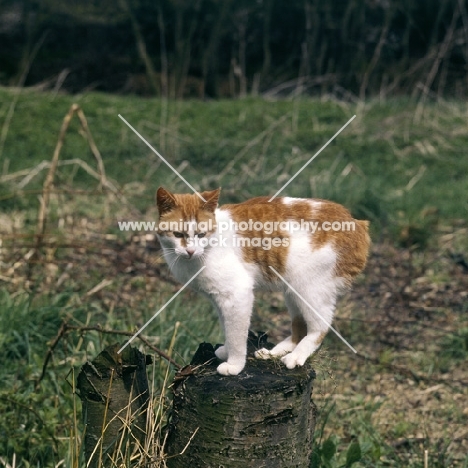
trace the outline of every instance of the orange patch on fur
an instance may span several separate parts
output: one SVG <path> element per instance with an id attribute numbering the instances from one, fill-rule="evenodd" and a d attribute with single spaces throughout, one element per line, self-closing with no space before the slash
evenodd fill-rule
<path id="1" fill-rule="evenodd" d="M 291 329 L 292 327 L 292 342 L 296 344 L 300 342 L 307 334 L 307 326 L 302 316 L 294 316 L 292 320 Z"/>
<path id="2" fill-rule="evenodd" d="M 323 200 L 318 200 L 321 204 L 314 217 L 318 221 L 323 225 L 323 222 L 333 223 L 336 222 L 344 226 L 354 223 L 354 230 L 323 230 L 316 231 L 311 240 L 311 244 L 314 249 L 319 248 L 331 242 L 337 255 L 337 261 L 335 269 L 336 276 L 344 279 L 349 284 L 353 278 L 363 270 L 366 264 L 370 241 L 368 231 L 369 221 L 354 220 L 348 210 L 339 204 Z"/>
<path id="3" fill-rule="evenodd" d="M 325 331 L 323 332 L 319 335 L 319 336 L 316 341 L 317 344 L 321 344 L 326 336 L 328 332 L 329 331 Z"/>
<path id="4" fill-rule="evenodd" d="M 253 221 L 253 229 L 243 230 L 238 232 L 238 237 L 246 239 L 248 242 L 242 247 L 243 259 L 246 263 L 253 263 L 260 267 L 264 277 L 271 281 L 277 281 L 279 277 L 268 267 L 271 266 L 281 274 L 284 273 L 288 253 L 289 239 L 289 233 L 278 229 L 272 229 L 272 232 L 267 234 L 264 230 L 256 230 L 254 224 L 256 222 L 264 223 L 269 222 L 280 221 L 281 217 L 278 214 L 278 208 L 279 204 L 276 200 L 268 204 L 268 197 L 258 197 L 236 205 L 222 205 L 221 209 L 229 211 L 233 219 L 233 221 L 237 223 Z M 260 246 L 253 246 L 251 241 L 256 237 Z M 262 248 L 262 245 L 269 246 L 269 248 Z"/>

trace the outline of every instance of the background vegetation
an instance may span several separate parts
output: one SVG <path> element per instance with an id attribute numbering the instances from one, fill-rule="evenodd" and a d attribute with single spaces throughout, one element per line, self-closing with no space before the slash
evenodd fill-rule
<path id="1" fill-rule="evenodd" d="M 362 99 L 369 95 L 418 94 L 431 91 L 439 95 L 466 96 L 468 85 L 466 70 L 468 55 L 468 8 L 462 0 L 402 0 L 380 1 L 343 0 L 331 2 L 304 0 L 277 1 L 185 0 L 112 0 L 69 2 L 53 0 L 3 0 L 0 15 L 1 69 L 0 82 L 14 84 L 21 81 L 44 88 L 60 88 L 75 92 L 90 88 L 98 90 L 155 94 L 172 97 L 232 97 L 250 94 L 289 95 L 305 92 L 317 94 L 333 91 L 347 96 L 350 92 Z"/>
<path id="2" fill-rule="evenodd" d="M 2 385 L 0 405 L 2 411 L 0 456 L 5 463 L 77 466 L 80 455 L 79 402 L 73 394 L 73 381 L 79 367 L 107 344 L 125 337 L 99 332 L 100 328 L 130 333 L 144 323 L 177 289 L 165 266 L 152 233 L 127 233 L 117 230 L 118 220 L 155 220 L 154 192 L 160 184 L 185 192 L 185 186 L 118 117 L 120 112 L 200 190 L 223 186 L 223 203 L 277 191 L 354 112 L 359 116 L 285 191 L 286 195 L 326 197 L 346 204 L 356 216 L 372 219 L 374 247 L 366 274 L 340 304 L 336 325 L 360 352 L 355 358 L 332 335 L 327 338 L 324 349 L 315 359 L 318 376 L 314 397 L 320 409 L 315 466 L 342 466 L 349 454 L 359 459 L 357 466 L 422 466 L 425 450 L 433 466 L 466 466 L 466 401 L 467 311 L 468 267 L 466 263 L 467 160 L 464 155 L 467 106 L 463 103 L 426 103 L 419 123 L 415 123 L 419 102 L 406 99 L 351 104 L 329 99 L 268 102 L 260 99 L 209 102 L 191 101 L 171 102 L 88 93 L 71 97 L 48 92 L 1 90 L 3 103 L 17 102 L 4 145 L 1 184 L 1 321 Z M 152 352 L 148 344 L 168 352 L 180 365 L 186 364 L 200 341 L 221 342 L 216 316 L 207 302 L 187 290 L 148 329 L 145 352 Z M 44 183 L 62 120 L 73 102 L 82 107 L 99 153 L 92 151 L 77 115 L 72 118 L 64 139 L 50 195 L 44 234 L 38 237 L 38 198 L 44 197 Z M 288 321 L 281 295 L 259 295 L 251 328 L 267 331 L 275 342 L 287 333 Z M 158 358 L 152 373 L 159 416 L 164 413 L 170 397 L 166 386 L 175 367 Z M 3 106 L 2 121 L 5 126 L 8 106 Z M 154 447 L 154 457 L 160 457 L 159 446 Z"/>
<path id="3" fill-rule="evenodd" d="M 3 0 L 0 4 L 0 82 L 11 87 L 0 87 L 0 463 L 3 467 L 82 467 L 80 402 L 73 390 L 78 369 L 108 344 L 123 340 L 147 321 L 179 288 L 168 272 L 152 232 L 119 232 L 118 220 L 155 220 L 154 192 L 161 184 L 175 191 L 186 191 L 186 187 L 118 117 L 120 113 L 199 190 L 222 187 L 222 203 L 237 202 L 256 195 L 273 194 L 353 115 L 358 117 L 283 191 L 287 196 L 320 197 L 344 203 L 356 217 L 371 220 L 373 245 L 368 267 L 351 292 L 340 301 L 335 325 L 359 352 L 355 357 L 331 334 L 313 360 L 318 374 L 313 397 L 319 409 L 313 467 L 365 466 L 374 467 L 468 467 L 467 397 L 468 379 L 468 227 L 467 88 L 468 14 L 464 1 L 317 2 L 313 1 L 129 1 L 73 2 Z M 164 350 L 179 366 L 187 363 L 200 341 L 223 341 L 211 305 L 187 289 L 150 325 L 138 347 L 156 357 L 150 372 L 153 396 L 152 442 L 139 465 L 164 467 L 160 441 L 170 401 L 170 382 L 176 366 L 157 356 Z M 251 329 L 267 331 L 273 343 L 287 334 L 288 319 L 282 296 L 258 295 Z"/>

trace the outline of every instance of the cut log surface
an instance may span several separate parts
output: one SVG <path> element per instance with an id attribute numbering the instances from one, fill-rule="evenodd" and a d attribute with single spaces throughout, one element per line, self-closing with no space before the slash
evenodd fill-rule
<path id="1" fill-rule="evenodd" d="M 285 468 L 289 467 L 308 468 L 312 451 L 312 440 L 317 409 L 311 399 L 313 381 L 316 374 L 309 364 L 289 371 L 280 361 L 266 361 L 248 357 L 246 368 L 237 376 L 221 376 L 215 370 L 220 361 L 215 357 L 213 346 L 204 342 L 199 348 L 190 366 L 181 370 L 175 378 L 173 387 L 174 395 L 172 412 L 169 428 L 167 450 L 169 458 L 167 462 L 170 468 L 192 467 L 228 468 L 251 467 Z"/>

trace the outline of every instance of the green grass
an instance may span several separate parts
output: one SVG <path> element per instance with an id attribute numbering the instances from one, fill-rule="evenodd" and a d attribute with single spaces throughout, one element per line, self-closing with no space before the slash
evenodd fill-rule
<path id="1" fill-rule="evenodd" d="M 0 393 L 0 459 L 12 461 L 14 455 L 23 467 L 28 461 L 35 466 L 54 466 L 68 453 L 70 445 L 69 437 L 83 430 L 81 421 L 73 412 L 74 405 L 81 407 L 77 396 L 73 396 L 72 387 L 81 365 L 93 358 L 107 345 L 120 338 L 95 332 L 66 334 L 55 349 L 42 380 L 38 383 L 49 347 L 55 337 L 63 320 L 74 326 L 94 325 L 107 329 L 125 330 L 132 331 L 141 320 L 147 321 L 163 303 L 165 295 L 160 297 L 152 304 L 139 303 L 139 310 L 143 315 L 140 320 L 126 311 L 118 310 L 110 314 L 94 301 L 83 304 L 79 294 L 71 292 L 54 295 L 43 295 L 36 297 L 26 294 L 16 296 L 0 289 L 0 359 L 2 363 Z M 206 301 L 193 305 L 189 321 L 185 315 L 184 301 L 193 299 L 194 293 L 188 293 L 172 302 L 172 307 L 154 321 L 148 329 L 148 336 L 160 349 L 168 350 L 172 342 L 174 359 L 181 364 L 188 363 L 197 344 L 205 340 L 215 342 L 221 341 L 213 312 Z M 162 389 L 167 367 L 165 361 L 156 358 L 155 375 L 151 378 L 157 396 Z"/>
<path id="2" fill-rule="evenodd" d="M 271 194 L 284 183 L 355 113 L 358 117 L 284 190 L 283 195 L 329 198 L 347 205 L 356 215 L 372 219 L 377 228 L 391 228 L 392 223 L 415 224 L 428 208 L 436 210 L 438 220 L 445 222 L 466 218 L 468 214 L 468 159 L 465 154 L 468 137 L 464 129 L 468 112 L 466 103 L 427 104 L 422 122 L 414 123 L 416 103 L 403 98 L 386 102 L 370 102 L 360 106 L 314 99 L 269 102 L 258 99 L 207 102 L 189 101 L 163 103 L 158 100 L 91 94 L 72 96 L 40 94 L 25 90 L 20 97 L 10 124 L 0 164 L 9 174 L 29 168 L 51 158 L 63 117 L 73 102 L 77 102 L 83 109 L 109 176 L 128 189 L 127 193 L 135 205 L 144 210 L 153 204 L 155 188 L 163 184 L 180 191 L 189 190 L 117 116 L 122 115 L 198 189 L 223 186 L 222 202 L 243 200 L 248 196 Z M 70 126 L 61 156 L 62 160 L 79 158 L 96 168 L 94 159 L 75 119 Z M 96 182 L 80 168 L 60 168 L 59 179 L 65 184 L 88 188 L 96 186 Z M 11 186 L 3 185 L 0 197 L 5 207 L 23 208 L 27 201 L 24 196 L 11 198 Z M 13 97 L 9 90 L 0 88 L 0 127 L 4 123 L 7 106 Z M 45 175 L 43 170 L 24 190 L 37 190 Z M 235 163 L 229 172 L 222 172 L 234 158 Z"/>

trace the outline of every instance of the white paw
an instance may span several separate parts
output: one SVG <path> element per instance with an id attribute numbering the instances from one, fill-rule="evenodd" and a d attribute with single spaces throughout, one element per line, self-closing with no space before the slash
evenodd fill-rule
<path id="1" fill-rule="evenodd" d="M 221 346 L 215 350 L 215 355 L 221 360 L 226 361 L 228 357 L 228 354 L 226 346 Z"/>
<path id="2" fill-rule="evenodd" d="M 224 362 L 217 367 L 217 372 L 222 375 L 228 376 L 229 375 L 233 376 L 234 375 L 238 375 L 243 369 L 245 364 L 244 363 L 240 364 L 229 364 L 228 362 Z"/>
<path id="3" fill-rule="evenodd" d="M 257 359 L 263 359 L 265 360 L 273 358 L 274 356 L 268 349 L 264 348 L 261 349 L 256 351 L 254 354 Z"/>
<path id="4" fill-rule="evenodd" d="M 307 358 L 307 356 L 302 356 L 298 355 L 293 352 L 281 358 L 282 362 L 285 364 L 288 369 L 294 369 L 295 367 L 304 365 L 305 362 Z"/>

